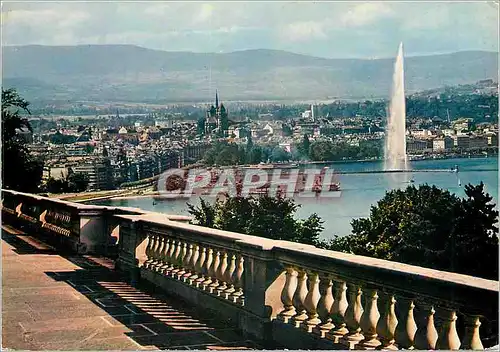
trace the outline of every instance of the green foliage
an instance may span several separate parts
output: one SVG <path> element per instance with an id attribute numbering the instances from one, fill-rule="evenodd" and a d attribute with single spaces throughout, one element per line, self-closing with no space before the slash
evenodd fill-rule
<path id="1" fill-rule="evenodd" d="M 407 118 L 432 118 L 437 117 L 446 121 L 449 114 L 453 120 L 460 117 L 472 117 L 476 123 L 496 121 L 496 117 L 498 112 L 498 95 L 462 94 L 450 91 L 439 97 L 418 96 L 416 95 L 407 97 L 406 102 Z M 369 101 L 352 103 L 342 102 L 338 102 L 327 105 L 318 106 L 320 116 L 341 117 L 354 117 L 358 116 L 371 117 L 386 117 L 386 112 L 387 102 L 382 100 L 377 101 Z"/>
<path id="2" fill-rule="evenodd" d="M 287 124 L 283 124 L 282 127 L 283 135 L 288 137 L 291 136 L 292 136 L 293 132 L 292 128 Z"/>
<path id="3" fill-rule="evenodd" d="M 57 132 L 49 136 L 49 141 L 54 144 L 71 144 L 76 142 L 77 138 L 77 136 L 71 135 L 66 135 L 62 134 L 59 130 Z"/>
<path id="4" fill-rule="evenodd" d="M 271 153 L 270 158 L 272 162 L 280 162 L 287 161 L 291 159 L 291 155 L 284 149 L 278 146 L 274 147 L 276 148 L 273 148 Z"/>
<path id="5" fill-rule="evenodd" d="M 307 134 L 305 134 L 302 141 L 298 146 L 299 157 L 300 156 L 302 158 L 309 158 L 310 152 L 311 143 Z"/>
<path id="6" fill-rule="evenodd" d="M 43 163 L 33 158 L 30 154 L 24 143 L 16 134 L 16 129 L 27 128 L 32 130 L 30 125 L 27 119 L 21 118 L 20 113 L 23 111 L 29 114 L 29 103 L 18 94 L 15 89 L 2 90 L 2 187 L 9 189 L 14 189 L 19 191 L 36 193 L 41 180 L 43 168 Z"/>
<path id="7" fill-rule="evenodd" d="M 228 114 L 226 109 L 223 104 L 221 104 L 220 111 L 220 131 L 222 135 L 228 130 L 229 126 Z"/>
<path id="8" fill-rule="evenodd" d="M 197 134 L 200 135 L 204 135 L 205 133 L 205 125 L 206 119 L 204 117 L 200 117 L 197 121 Z"/>
<path id="9" fill-rule="evenodd" d="M 194 218 L 196 224 L 204 226 L 278 240 L 284 240 L 315 245 L 319 242 L 319 235 L 323 229 L 321 219 L 315 214 L 304 220 L 296 220 L 294 216 L 299 206 L 290 198 L 262 196 L 260 197 L 230 197 L 224 202 L 219 201 L 211 204 L 202 200 L 199 207 L 188 204 L 189 212 Z"/>
<path id="10" fill-rule="evenodd" d="M 249 149 L 247 149 L 247 163 L 252 164 L 257 164 L 263 161 L 264 161 L 265 154 L 262 147 L 256 146 Z"/>
<path id="11" fill-rule="evenodd" d="M 45 187 L 47 192 L 58 194 L 61 193 L 77 193 L 85 191 L 88 185 L 88 178 L 85 174 L 79 173 L 69 173 L 67 176 L 59 179 L 49 178 Z"/>
<path id="12" fill-rule="evenodd" d="M 87 175 L 82 173 L 70 173 L 67 178 L 67 182 L 69 191 L 72 192 L 81 192 L 86 190 L 89 182 L 88 179 Z"/>
<path id="13" fill-rule="evenodd" d="M 256 145 L 255 147 L 250 139 L 246 148 L 240 145 L 234 143 L 222 142 L 217 143 L 214 145 L 205 153 L 204 158 L 206 165 L 212 165 L 224 166 L 239 165 L 249 163 L 260 163 L 266 155 L 262 148 Z"/>
<path id="14" fill-rule="evenodd" d="M 208 227 L 214 227 L 215 219 L 215 207 L 210 204 L 203 199 L 199 199 L 201 203 L 199 209 L 191 204 L 187 203 L 189 213 L 194 216 L 198 224 L 198 225 Z"/>
<path id="15" fill-rule="evenodd" d="M 376 157 L 381 157 L 383 154 L 383 147 L 381 141 L 364 141 L 360 142 L 359 146 L 355 146 L 344 143 L 334 143 L 330 141 L 320 140 L 312 143 L 309 149 L 309 158 L 314 161 L 337 161 L 346 159 L 351 160 L 357 160 Z"/>
<path id="16" fill-rule="evenodd" d="M 496 225 L 499 216 L 494 204 L 490 203 L 493 198 L 488 194 L 484 194 L 482 182 L 479 186 L 466 185 L 465 190 L 467 196 L 464 200 L 445 190 L 440 189 L 434 186 L 422 185 L 418 187 L 410 186 L 405 190 L 395 190 L 387 192 L 384 198 L 372 207 L 369 218 L 352 220 L 352 235 L 335 239 L 328 242 L 322 242 L 321 246 L 334 250 L 402 262 L 410 264 L 494 279 L 498 279 L 498 229 Z"/>

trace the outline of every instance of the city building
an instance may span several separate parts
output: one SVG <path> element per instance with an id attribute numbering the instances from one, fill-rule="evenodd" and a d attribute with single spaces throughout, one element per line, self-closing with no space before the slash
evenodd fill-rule
<path id="1" fill-rule="evenodd" d="M 445 136 L 441 138 L 436 138 L 432 141 L 433 145 L 433 151 L 439 152 L 451 149 L 454 145 L 454 142 L 452 138 L 448 136 Z"/>
<path id="2" fill-rule="evenodd" d="M 88 190 L 104 190 L 111 189 L 113 185 L 113 174 L 110 161 L 106 158 L 94 158 L 78 165 L 72 167 L 73 173 L 80 173 L 86 175 L 88 182 Z"/>
<path id="3" fill-rule="evenodd" d="M 216 91 L 215 105 L 212 105 L 206 113 L 205 124 L 205 134 L 210 135 L 215 134 L 221 137 L 227 137 L 228 135 L 229 122 L 228 117 L 228 112 L 222 103 L 219 105 L 218 91 Z"/>
<path id="4" fill-rule="evenodd" d="M 487 148 L 488 146 L 488 137 L 483 135 L 479 136 L 471 136 L 469 140 L 469 149 L 474 149 Z"/>
<path id="5" fill-rule="evenodd" d="M 407 139 L 406 143 L 407 153 L 410 154 L 418 154 L 422 153 L 431 152 L 433 147 L 432 141 L 431 140 L 411 139 Z"/>

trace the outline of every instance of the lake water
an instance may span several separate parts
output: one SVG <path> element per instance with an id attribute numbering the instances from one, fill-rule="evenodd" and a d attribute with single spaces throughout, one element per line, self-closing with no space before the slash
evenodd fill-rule
<path id="1" fill-rule="evenodd" d="M 463 186 L 469 183 L 476 184 L 482 181 L 485 185 L 486 192 L 493 196 L 494 202 L 498 205 L 498 158 L 464 158 L 460 159 L 428 160 L 409 162 L 412 170 L 451 170 L 457 165 L 460 171 L 456 173 L 448 172 L 411 172 L 407 174 L 386 174 L 382 173 L 368 174 L 341 174 L 337 177 L 340 181 L 342 192 L 340 198 L 296 198 L 297 203 L 301 205 L 297 213 L 298 218 L 305 218 L 315 212 L 324 220 L 322 237 L 326 239 L 331 238 L 335 235 L 345 235 L 350 233 L 351 229 L 350 223 L 352 219 L 369 216 L 370 207 L 383 197 L 388 189 L 407 188 L 409 180 L 414 179 L 414 185 L 425 184 L 435 185 L 441 188 L 445 188 L 461 197 L 465 196 Z M 93 204 L 136 207 L 146 210 L 172 214 L 189 215 L 187 208 L 187 199 L 167 199 L 138 198 L 130 199 L 97 201 Z M 351 163 L 341 164 L 337 163 L 327 165 L 332 169 L 345 172 L 376 171 L 382 170 L 384 164 L 378 160 L 373 162 Z M 199 204 L 199 199 L 193 197 L 188 201 L 193 204 Z M 327 164 L 318 164 L 309 166 L 315 168 L 321 168 Z"/>

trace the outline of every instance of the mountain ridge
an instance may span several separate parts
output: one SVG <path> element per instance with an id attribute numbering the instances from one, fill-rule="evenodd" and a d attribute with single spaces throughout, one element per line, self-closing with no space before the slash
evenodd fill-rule
<path id="1" fill-rule="evenodd" d="M 172 52 L 145 48 L 140 46 L 116 44 L 111 45 L 47 46 L 39 45 L 17 46 L 5 46 L 2 51 L 4 86 L 14 86 L 29 99 L 48 101 L 60 100 L 137 101 L 208 100 L 217 87 L 227 99 L 240 100 L 283 99 L 316 99 L 364 97 L 385 97 L 390 93 L 394 58 L 364 59 L 330 59 L 270 49 L 253 49 L 222 53 Z M 498 53 L 485 51 L 470 50 L 452 53 L 421 56 L 412 56 L 405 58 L 406 86 L 409 92 L 442 86 L 469 83 L 498 76 Z"/>

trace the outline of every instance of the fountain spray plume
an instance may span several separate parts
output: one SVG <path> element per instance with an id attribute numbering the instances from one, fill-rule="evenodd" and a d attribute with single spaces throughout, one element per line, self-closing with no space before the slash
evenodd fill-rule
<path id="1" fill-rule="evenodd" d="M 397 57 L 394 66 L 392 89 L 388 118 L 386 129 L 385 146 L 385 157 L 384 170 L 407 170 L 406 139 L 406 112 L 405 101 L 404 78 L 404 68 L 403 43 L 400 43 Z"/>

